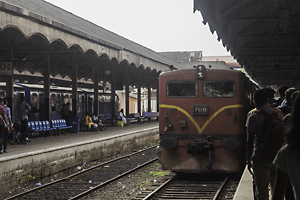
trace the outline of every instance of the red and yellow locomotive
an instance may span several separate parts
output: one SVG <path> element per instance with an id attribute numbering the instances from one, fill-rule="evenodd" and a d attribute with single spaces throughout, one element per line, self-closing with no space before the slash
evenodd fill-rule
<path id="1" fill-rule="evenodd" d="M 160 158 L 163 169 L 168 169 L 177 172 L 200 173 L 210 173 L 214 172 L 223 173 L 238 172 L 241 168 L 244 161 L 244 146 L 246 137 L 245 128 L 245 120 L 250 103 L 250 95 L 253 85 L 245 75 L 241 71 L 226 69 L 208 69 L 203 65 L 199 65 L 193 69 L 181 70 L 162 73 L 159 78 L 159 126 L 161 153 Z"/>

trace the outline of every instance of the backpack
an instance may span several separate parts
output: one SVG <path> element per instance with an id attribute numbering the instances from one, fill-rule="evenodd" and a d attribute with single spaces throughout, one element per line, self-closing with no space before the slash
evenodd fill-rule
<path id="1" fill-rule="evenodd" d="M 276 113 L 274 110 L 270 116 L 266 111 L 262 110 L 257 110 L 256 112 L 261 114 L 265 116 L 264 129 L 261 139 L 261 152 L 263 156 L 267 159 L 271 161 L 273 161 L 278 151 L 285 143 L 284 139 L 285 137 L 285 125 L 283 121 L 279 119 L 277 111 Z"/>

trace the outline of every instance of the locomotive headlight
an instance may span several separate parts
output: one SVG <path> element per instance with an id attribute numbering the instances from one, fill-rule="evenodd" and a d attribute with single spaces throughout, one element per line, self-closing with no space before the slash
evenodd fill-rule
<path id="1" fill-rule="evenodd" d="M 203 79 L 204 77 L 204 76 L 203 72 L 198 72 L 197 78 L 198 76 L 199 79 Z"/>
<path id="2" fill-rule="evenodd" d="M 197 78 L 202 79 L 206 78 L 205 77 L 206 69 L 204 65 L 198 65 L 197 67 L 196 65 L 197 73 Z"/>

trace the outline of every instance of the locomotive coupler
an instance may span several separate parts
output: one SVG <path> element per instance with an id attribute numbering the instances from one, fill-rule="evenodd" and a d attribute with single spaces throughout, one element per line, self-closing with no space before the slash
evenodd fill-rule
<path id="1" fill-rule="evenodd" d="M 211 157 L 210 155 L 212 154 L 213 150 L 213 146 L 211 142 L 211 136 L 209 136 L 205 139 L 200 139 L 196 141 L 187 143 L 186 145 L 186 149 L 187 153 L 195 155 L 201 155 L 199 154 L 209 153 L 209 157 Z"/>
<path id="2" fill-rule="evenodd" d="M 208 155 L 209 163 L 207 167 L 210 168 L 212 167 L 212 155 L 214 151 L 214 148 L 211 142 L 211 136 L 209 136 L 205 139 L 200 139 L 194 142 L 187 143 L 186 146 L 187 153 L 193 154 L 194 156 L 198 155 L 202 155 L 208 153 Z"/>

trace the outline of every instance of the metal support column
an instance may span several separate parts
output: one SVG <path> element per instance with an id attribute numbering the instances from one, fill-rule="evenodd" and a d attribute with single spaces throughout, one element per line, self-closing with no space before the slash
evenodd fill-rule
<path id="1" fill-rule="evenodd" d="M 71 117 L 73 118 L 77 117 L 78 104 L 77 106 L 78 103 L 77 100 L 78 93 L 77 92 L 78 87 L 76 86 L 78 86 L 77 81 L 77 62 L 75 58 L 73 58 L 72 63 L 72 113 Z"/>
<path id="2" fill-rule="evenodd" d="M 125 103 L 126 111 L 126 117 L 129 117 L 129 84 L 130 80 L 128 79 L 130 79 L 128 71 L 126 73 L 125 89 L 125 93 L 126 105 Z"/>
<path id="3" fill-rule="evenodd" d="M 152 107 L 151 102 L 151 79 L 149 79 L 148 84 L 148 89 L 147 87 L 148 92 L 147 90 L 148 94 L 147 97 L 148 95 L 148 107 L 147 111 L 150 112 L 152 111 L 151 105 Z M 150 118 L 149 116 L 148 121 L 151 121 L 151 117 Z"/>
<path id="4" fill-rule="evenodd" d="M 148 110 L 146 111 L 151 112 L 152 111 L 151 104 L 151 79 L 149 79 L 148 86 Z"/>
<path id="5" fill-rule="evenodd" d="M 138 82 L 137 88 L 138 94 L 138 98 L 137 96 L 138 103 L 137 101 L 138 105 L 138 114 L 139 112 L 142 117 L 141 108 L 141 80 L 139 77 Z M 141 121 L 141 119 L 138 119 L 139 124 Z"/>
<path id="6" fill-rule="evenodd" d="M 6 54 L 5 61 L 11 63 L 11 75 L 6 76 L 6 96 L 8 103 L 7 101 L 7 106 L 11 109 L 12 121 L 14 116 L 13 99 L 13 55 L 12 48 L 9 46 L 7 46 L 6 50 Z"/>
<path id="7" fill-rule="evenodd" d="M 45 54 L 43 56 L 44 64 L 43 75 L 44 85 L 44 89 L 43 91 L 44 95 L 44 99 L 43 106 L 41 103 L 40 108 L 41 110 L 42 108 L 42 112 L 39 113 L 43 115 L 41 116 L 39 116 L 39 120 L 43 121 L 44 120 L 50 120 L 50 56 Z"/>
<path id="8" fill-rule="evenodd" d="M 111 68 L 111 78 L 110 76 L 111 80 L 111 121 L 112 125 L 115 119 L 116 108 L 115 106 L 116 102 L 115 101 L 116 79 L 115 67 L 113 65 Z"/>
<path id="9" fill-rule="evenodd" d="M 159 112 L 159 86 L 158 84 L 156 91 L 156 98 L 157 108 L 157 112 Z"/>
<path id="10" fill-rule="evenodd" d="M 99 84 L 98 69 L 96 65 L 95 61 L 93 61 L 93 65 L 94 79 L 94 106 L 93 106 L 94 108 L 93 113 L 97 115 L 99 114 L 99 97 L 98 99 L 99 93 Z"/>

